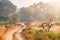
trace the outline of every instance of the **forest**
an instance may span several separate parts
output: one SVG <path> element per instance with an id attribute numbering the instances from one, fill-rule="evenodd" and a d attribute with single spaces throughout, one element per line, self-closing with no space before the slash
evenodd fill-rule
<path id="1" fill-rule="evenodd" d="M 60 40 L 60 10 L 59 12 L 60 6 L 59 7 L 60 4 L 56 3 L 45 3 L 41 1 L 38 3 L 32 3 L 34 4 L 27 6 L 29 7 L 22 7 L 18 9 L 17 10 L 17 6 L 12 3 L 11 1 L 7 0 L 0 0 L 0 40 Z"/>

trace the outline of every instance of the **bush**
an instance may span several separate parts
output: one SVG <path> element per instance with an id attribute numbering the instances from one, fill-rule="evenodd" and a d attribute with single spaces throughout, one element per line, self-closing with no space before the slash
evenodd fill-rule
<path id="1" fill-rule="evenodd" d="M 31 38 L 30 36 L 33 36 L 33 39 L 35 38 L 35 40 L 49 40 L 48 36 L 43 32 L 43 30 L 36 31 L 36 30 L 29 28 L 23 30 L 22 34 L 25 34 L 23 35 L 26 38 L 26 36 L 27 36 Z M 30 36 L 28 36 L 29 34 Z M 31 40 L 33 40 L 31 39 Z M 27 35 L 26 34 L 27 34 Z"/>
<path id="2" fill-rule="evenodd" d="M 24 34 L 26 38 L 27 35 L 25 35 L 25 34 L 27 34 L 33 37 L 33 39 L 35 39 L 35 40 L 60 40 L 60 34 L 57 34 L 53 32 L 46 32 L 44 31 L 42 29 L 38 31 L 36 30 L 31 28 L 27 28 L 23 30 L 24 33 L 26 33 Z M 32 39 L 30 38 L 32 40 Z M 29 37 L 29 36 L 28 36 Z"/>
<path id="3" fill-rule="evenodd" d="M 4 22 L 0 22 L 0 25 L 4 25 Z"/>
<path id="4" fill-rule="evenodd" d="M 52 40 L 60 40 L 59 37 L 59 35 L 55 33 L 51 32 L 48 32 L 46 33 L 48 37 Z"/>

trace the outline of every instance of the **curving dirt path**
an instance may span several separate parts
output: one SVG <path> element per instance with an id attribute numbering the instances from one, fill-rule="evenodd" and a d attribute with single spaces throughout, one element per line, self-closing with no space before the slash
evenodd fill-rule
<path id="1" fill-rule="evenodd" d="M 18 26 L 15 25 L 13 26 L 6 31 L 3 35 L 2 38 L 2 40 L 24 40 L 21 35 L 22 34 L 20 34 L 23 28 L 20 28 L 22 27 L 18 25 Z M 24 25 L 23 24 L 23 26 L 24 26 Z"/>

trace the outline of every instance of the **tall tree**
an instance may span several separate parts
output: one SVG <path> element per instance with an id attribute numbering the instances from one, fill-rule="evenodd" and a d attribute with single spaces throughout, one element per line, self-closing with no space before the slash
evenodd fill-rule
<path id="1" fill-rule="evenodd" d="M 16 11 L 16 6 L 12 3 L 10 2 L 12 1 L 6 0 L 1 0 L 0 3 L 0 21 L 4 22 L 5 27 L 7 27 L 8 22 L 7 24 L 7 22 L 10 21 L 10 18 L 14 19 L 15 15 L 14 17 L 13 15 Z M 14 21 L 13 19 L 12 23 Z M 11 16 L 9 16 L 10 14 Z M 12 15 L 13 17 L 11 17 Z"/>
<path id="2" fill-rule="evenodd" d="M 0 3 L 0 15 L 5 15 L 6 16 L 10 14 L 11 13 L 16 11 L 16 6 L 9 1 L 7 0 L 1 0 Z"/>
<path id="3" fill-rule="evenodd" d="M 0 17 L 1 15 L 0 19 L 3 20 L 5 20 L 5 18 L 2 19 L 2 17 L 9 17 L 9 15 L 14 13 L 16 10 L 16 6 L 13 4 L 8 0 L 1 0 L 0 3 Z"/>
<path id="4" fill-rule="evenodd" d="M 24 21 L 31 20 L 31 17 L 34 12 L 34 7 L 30 6 L 31 7 L 23 7 L 21 8 L 19 13 L 20 15 L 20 21 Z"/>

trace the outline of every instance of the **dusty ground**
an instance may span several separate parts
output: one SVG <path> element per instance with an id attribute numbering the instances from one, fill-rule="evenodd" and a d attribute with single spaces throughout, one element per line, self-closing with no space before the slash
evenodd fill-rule
<path id="1" fill-rule="evenodd" d="M 51 29 L 51 31 L 55 32 L 56 33 L 60 33 L 60 26 L 58 26 L 54 25 Z"/>

